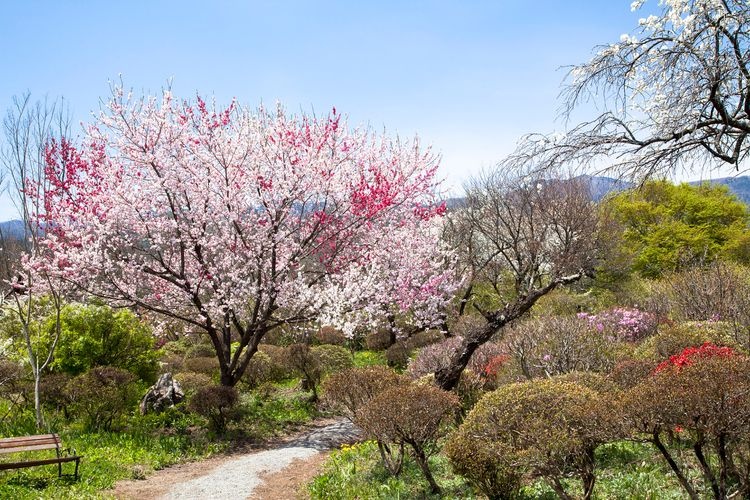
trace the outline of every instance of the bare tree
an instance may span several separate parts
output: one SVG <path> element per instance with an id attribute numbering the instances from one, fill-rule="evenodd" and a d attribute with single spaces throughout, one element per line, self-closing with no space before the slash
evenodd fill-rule
<path id="1" fill-rule="evenodd" d="M 750 151 L 748 136 L 750 132 L 750 4 L 745 0 L 675 0 L 662 3 L 661 13 L 641 20 L 636 36 L 623 35 L 618 43 L 601 46 L 590 61 L 571 69 L 563 94 L 563 116 L 567 118 L 583 103 L 594 101 L 604 112 L 595 118 L 576 125 L 565 134 L 553 136 L 528 135 L 508 161 L 510 165 L 524 161 L 538 168 L 575 164 L 604 168 L 635 178 L 666 175 L 678 169 L 707 168 L 730 164 L 739 170 Z M 645 0 L 636 0 L 632 9 L 638 9 Z"/>
<path id="2" fill-rule="evenodd" d="M 3 235 L 3 249 L 9 249 L 13 246 L 32 256 L 42 251 L 39 242 L 45 229 L 30 215 L 43 213 L 43 193 L 49 187 L 45 174 L 45 152 L 51 141 L 69 136 L 70 115 L 62 100 L 32 102 L 30 93 L 19 97 L 15 97 L 2 122 L 4 141 L 0 150 L 0 161 L 3 175 L 9 179 L 8 192 L 16 207 L 24 225 L 24 238 L 19 242 L 9 243 L 10 235 Z M 13 299 L 5 303 L 5 312 L 16 315 L 20 325 L 20 331 L 34 380 L 34 396 L 37 427 L 41 429 L 44 425 L 40 396 L 42 374 L 52 361 L 55 349 L 60 336 L 60 314 L 64 299 L 62 283 L 58 280 L 22 265 L 22 260 L 4 252 L 3 270 L 8 278 L 9 288 L 4 297 Z M 40 319 L 40 314 L 50 314 L 54 320 L 51 336 Z"/>
<path id="3" fill-rule="evenodd" d="M 486 320 L 483 326 L 467 334 L 448 365 L 435 373 L 437 384 L 448 391 L 455 386 L 473 353 L 508 324 L 524 315 L 543 296 L 560 286 L 570 284 L 592 274 L 597 261 L 598 240 L 597 233 L 598 220 L 596 208 L 589 195 L 588 185 L 582 179 L 561 179 L 519 176 L 514 171 L 498 170 L 471 181 L 467 188 L 467 206 L 451 215 L 456 228 L 462 228 L 461 248 L 471 280 L 461 305 L 471 303 Z M 478 284 L 491 287 L 494 298 L 484 304 L 477 297 L 475 292 Z"/>

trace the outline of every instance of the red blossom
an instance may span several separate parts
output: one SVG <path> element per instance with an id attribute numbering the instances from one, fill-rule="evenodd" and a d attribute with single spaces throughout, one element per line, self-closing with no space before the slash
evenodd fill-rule
<path id="1" fill-rule="evenodd" d="M 654 373 L 658 373 L 673 366 L 678 371 L 684 367 L 691 365 L 698 360 L 712 358 L 728 358 L 738 355 L 732 348 L 724 346 L 721 347 L 706 341 L 704 344 L 698 347 L 689 347 L 684 349 L 681 353 L 670 356 L 669 359 L 662 362 L 654 369 Z"/>

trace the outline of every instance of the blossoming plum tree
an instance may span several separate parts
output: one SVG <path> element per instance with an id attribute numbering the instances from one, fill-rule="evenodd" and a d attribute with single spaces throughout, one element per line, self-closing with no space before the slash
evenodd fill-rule
<path id="1" fill-rule="evenodd" d="M 541 167 L 577 163 L 599 167 L 605 165 L 620 173 L 638 178 L 667 175 L 679 168 L 734 166 L 738 170 L 750 152 L 750 58 L 750 6 L 746 0 L 660 0 L 658 13 L 641 19 L 636 34 L 623 34 L 618 42 L 601 46 L 591 60 L 573 68 L 564 91 L 564 109 L 567 116 L 581 104 L 594 100 L 604 112 L 592 119 L 580 123 L 564 134 L 552 136 L 530 135 L 508 163 L 527 161 Z M 645 0 L 635 0 L 630 7 L 634 10 L 640 9 Z"/>
<path id="2" fill-rule="evenodd" d="M 198 97 L 194 104 L 175 99 L 168 90 L 159 97 L 134 97 L 115 87 L 112 99 L 89 130 L 82 148 L 64 141 L 50 143 L 46 156 L 46 181 L 53 187 L 44 191 L 44 209 L 35 215 L 46 228 L 44 261 L 37 264 L 55 272 L 87 292 L 117 304 L 134 306 L 194 326 L 209 335 L 219 360 L 222 385 L 236 384 L 265 334 L 280 325 L 316 321 L 337 326 L 351 333 L 357 324 L 378 322 L 384 308 L 409 312 L 414 321 L 431 322 L 456 288 L 450 254 L 439 247 L 439 223 L 446 206 L 436 201 L 436 157 L 414 141 L 393 140 L 364 129 L 350 129 L 335 109 L 326 117 L 288 116 L 283 109 L 250 111 L 235 103 L 222 110 Z"/>

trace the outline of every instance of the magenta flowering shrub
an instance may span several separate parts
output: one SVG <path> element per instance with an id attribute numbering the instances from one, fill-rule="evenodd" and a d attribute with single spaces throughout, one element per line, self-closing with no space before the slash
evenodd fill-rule
<path id="1" fill-rule="evenodd" d="M 656 316 L 650 313 L 634 308 L 617 307 L 596 314 L 592 314 L 584 312 L 578 314 L 579 318 L 587 320 L 589 324 L 599 332 L 606 335 L 610 340 L 635 342 L 651 335 L 655 332 L 657 324 Z"/>

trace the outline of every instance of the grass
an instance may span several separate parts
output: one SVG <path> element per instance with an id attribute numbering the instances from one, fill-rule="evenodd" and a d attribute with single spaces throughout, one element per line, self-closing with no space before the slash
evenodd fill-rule
<path id="1" fill-rule="evenodd" d="M 71 477 L 57 478 L 57 465 L 0 472 L 0 498 L 27 499 L 76 499 L 101 498 L 118 480 L 143 478 L 151 472 L 176 463 L 201 459 L 225 450 L 237 442 L 264 440 L 295 428 L 317 416 L 315 405 L 310 402 L 308 393 L 298 390 L 299 380 L 291 380 L 268 388 L 264 391 L 249 391 L 242 394 L 238 411 L 238 420 L 231 424 L 226 435 L 221 437 L 213 436 L 205 430 L 206 421 L 202 417 L 174 408 L 158 415 L 132 415 L 124 419 L 118 431 L 106 432 L 86 432 L 77 423 L 66 423 L 52 415 L 49 426 L 60 434 L 64 446 L 75 449 L 78 455 L 82 456 L 78 482 Z M 32 413 L 25 410 L 0 423 L 0 436 L 14 436 L 37 434 Z M 64 464 L 63 472 L 73 474 L 74 465 Z M 36 458 L 49 458 L 53 455 L 36 452 Z M 18 459 L 20 455 L 11 455 L 2 458 L 9 461 Z"/>
<path id="2" fill-rule="evenodd" d="M 441 497 L 429 494 L 429 487 L 417 465 L 410 457 L 406 459 L 401 474 L 396 478 L 392 477 L 382 465 L 376 443 L 372 440 L 350 446 L 346 445 L 334 452 L 324 465 L 323 472 L 310 483 L 308 491 L 313 500 L 346 500 L 354 498 L 363 499 L 436 499 Z M 453 474 L 447 461 L 443 456 L 439 455 L 430 459 L 430 467 L 443 491 L 443 498 L 460 498 L 469 499 L 476 498 L 463 478 Z"/>
<path id="3" fill-rule="evenodd" d="M 71 499 L 102 498 L 101 491 L 111 488 L 118 480 L 138 477 L 149 471 L 160 469 L 178 462 L 206 457 L 223 449 L 227 445 L 220 443 L 213 443 L 182 433 L 167 434 L 151 428 L 151 422 L 146 421 L 127 428 L 120 432 L 109 432 L 87 433 L 73 427 L 60 431 L 63 445 L 74 449 L 82 457 L 78 482 L 71 477 L 58 478 L 56 465 L 7 471 L 0 474 L 0 498 L 29 499 Z M 72 474 L 75 465 L 64 464 L 63 473 Z"/>
<path id="4" fill-rule="evenodd" d="M 425 481 L 413 460 L 406 460 L 402 474 L 397 478 L 390 476 L 382 465 L 376 445 L 373 440 L 353 446 L 346 446 L 332 454 L 324 466 L 322 472 L 307 487 L 312 498 L 322 500 L 419 498 L 426 499 L 439 498 L 430 494 Z M 669 500 L 685 498 L 684 491 L 651 445 L 622 441 L 603 446 L 596 452 L 599 466 L 594 498 L 599 499 Z M 447 459 L 440 454 L 431 458 L 430 465 L 433 473 L 444 492 L 444 498 L 479 498 L 466 481 L 453 473 Z M 559 498 L 544 480 L 536 480 L 525 485 L 520 494 L 521 500 L 553 500 Z M 571 493 L 580 490 L 580 483 L 573 480 L 567 480 Z"/>
<path id="5" fill-rule="evenodd" d="M 359 368 L 364 367 L 378 365 L 385 365 L 387 364 L 384 351 L 356 351 L 354 354 L 354 366 Z"/>

